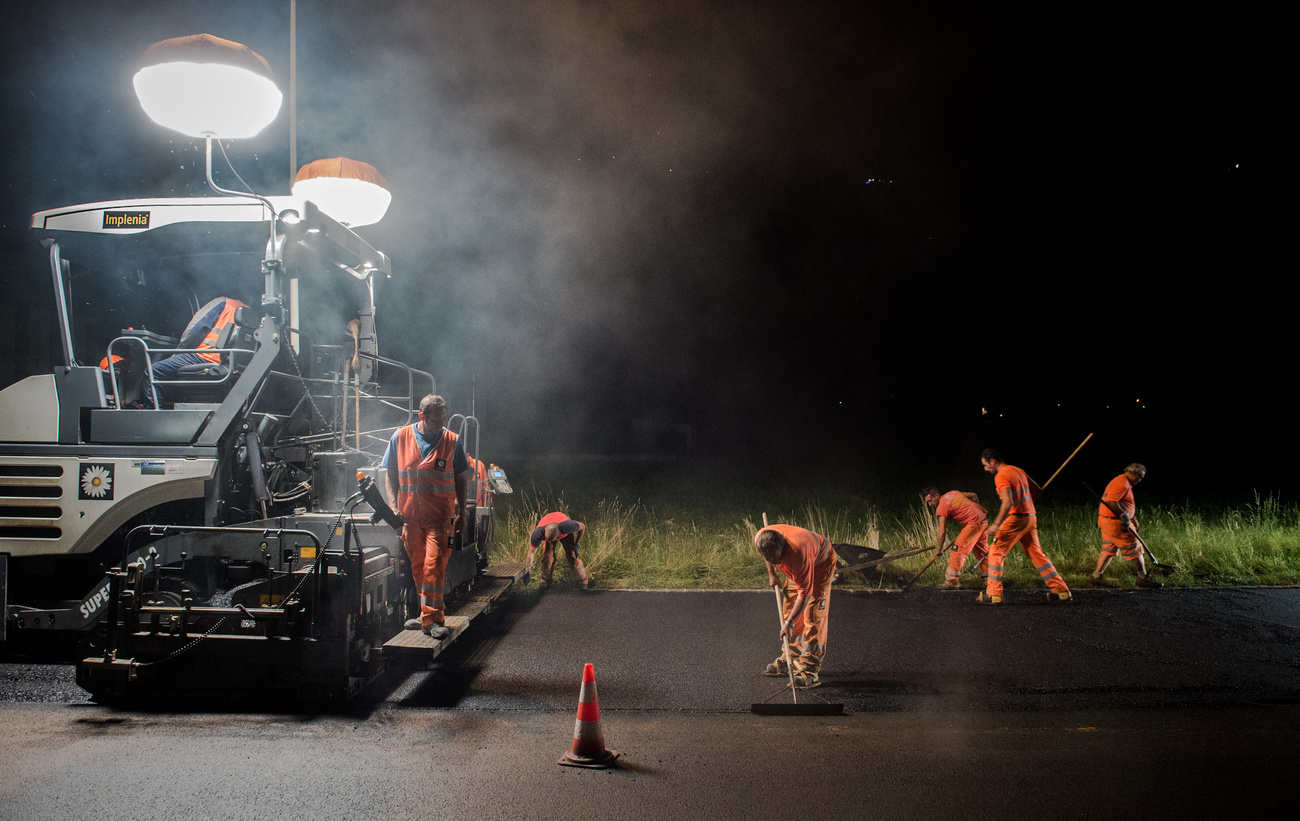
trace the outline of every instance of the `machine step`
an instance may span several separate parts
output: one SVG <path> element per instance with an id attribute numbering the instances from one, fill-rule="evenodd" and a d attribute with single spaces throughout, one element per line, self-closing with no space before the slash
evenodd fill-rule
<path id="1" fill-rule="evenodd" d="M 420 630 L 403 630 L 383 644 L 382 652 L 385 659 L 428 662 L 437 657 L 467 630 L 473 619 L 490 611 L 493 604 L 506 594 L 527 570 L 521 562 L 492 565 L 483 569 L 471 588 L 466 592 L 449 599 L 444 623 L 453 632 L 442 639 L 435 639 Z"/>

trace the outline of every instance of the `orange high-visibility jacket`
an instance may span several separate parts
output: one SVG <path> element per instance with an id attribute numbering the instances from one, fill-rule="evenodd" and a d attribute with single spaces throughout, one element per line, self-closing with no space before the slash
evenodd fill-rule
<path id="1" fill-rule="evenodd" d="M 988 516 L 987 510 L 980 505 L 972 501 L 960 491 L 954 490 L 942 495 L 937 505 L 936 514 L 963 525 L 977 525 L 987 520 Z"/>
<path id="2" fill-rule="evenodd" d="M 766 530 L 774 530 L 781 534 L 789 545 L 780 560 L 772 565 L 782 572 L 790 583 L 798 592 L 811 595 L 815 586 L 816 571 L 820 567 L 835 567 L 836 554 L 829 540 L 818 534 L 801 527 L 777 524 L 762 528 L 755 537 L 755 545 L 759 534 Z"/>
<path id="3" fill-rule="evenodd" d="M 1108 484 L 1103 494 L 1103 501 L 1099 506 L 1099 519 L 1118 519 L 1114 512 L 1107 506 L 1106 502 L 1110 502 L 1122 513 L 1127 513 L 1131 521 L 1135 515 L 1135 500 L 1132 485 L 1126 474 L 1120 474 Z"/>
<path id="4" fill-rule="evenodd" d="M 471 472 L 469 493 L 467 498 L 473 498 L 477 507 L 490 507 L 492 503 L 492 493 L 488 480 L 487 472 L 484 463 L 472 457 L 467 457 Z"/>
<path id="5" fill-rule="evenodd" d="M 405 521 L 424 527 L 449 520 L 455 513 L 457 502 L 453 462 L 457 439 L 456 434 L 444 429 L 442 436 L 427 458 L 422 459 L 413 424 L 399 429 L 396 450 L 398 489 L 397 510 Z"/>
<path id="6" fill-rule="evenodd" d="M 239 307 L 248 307 L 239 300 L 223 296 L 215 298 L 201 308 L 192 318 L 183 332 L 179 347 L 183 348 L 192 346 L 198 350 L 216 348 L 222 332 L 234 322 L 234 313 Z M 219 354 L 196 352 L 196 356 L 217 364 L 221 358 Z M 203 337 L 195 343 L 192 337 L 203 328 L 207 329 Z"/>
<path id="7" fill-rule="evenodd" d="M 995 476 L 995 486 L 1000 498 L 1003 488 L 1010 488 L 1011 504 L 1008 514 L 1027 515 L 1035 514 L 1036 510 L 1032 497 L 1028 478 L 1026 473 L 1019 468 L 1009 465 L 1004 465 Z"/>

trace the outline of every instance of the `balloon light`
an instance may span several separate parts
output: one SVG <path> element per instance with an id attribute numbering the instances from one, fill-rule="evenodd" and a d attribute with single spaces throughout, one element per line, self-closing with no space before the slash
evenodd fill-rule
<path id="1" fill-rule="evenodd" d="M 341 223 L 353 227 L 376 223 L 384 216 L 391 202 L 392 196 L 385 179 L 373 166 L 367 163 L 340 157 L 313 161 L 305 165 L 298 171 L 291 189 L 294 196 L 310 200 L 325 213 Z"/>
<path id="2" fill-rule="evenodd" d="M 149 47 L 140 61 L 133 83 L 138 98 L 147 115 L 157 123 L 192 137 L 247 138 L 255 135 L 275 119 L 284 98 L 265 59 L 241 44 L 206 34 L 200 34 L 161 41 Z"/>

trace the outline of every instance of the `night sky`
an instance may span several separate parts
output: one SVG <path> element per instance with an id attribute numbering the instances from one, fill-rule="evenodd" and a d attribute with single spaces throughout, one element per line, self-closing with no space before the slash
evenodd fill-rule
<path id="1" fill-rule="evenodd" d="M 380 351 L 433 371 L 456 411 L 475 406 L 499 452 L 625 453 L 682 446 L 689 425 L 691 454 L 775 472 L 817 472 L 832 464 L 880 477 L 969 481 L 981 447 L 995 446 L 1042 481 L 1090 431 L 1087 474 L 1099 486 L 1133 459 L 1148 463 L 1151 490 L 1235 500 L 1275 489 L 1294 491 L 1293 337 L 1276 212 L 1265 204 L 1264 112 L 1256 55 L 1260 17 L 1094 5 L 1048 10 L 1036 3 L 566 0 L 420 0 L 335 3 L 302 1 L 298 10 L 298 163 L 340 155 L 373 163 L 391 182 L 395 203 L 382 223 L 358 231 L 394 259 L 394 277 L 378 289 Z M 243 43 L 265 57 L 288 92 L 288 2 L 57 2 L 4 13 L 4 114 L 0 224 L 7 294 L 45 306 L 49 281 L 27 218 L 38 209 L 113 197 L 203 193 L 201 144 L 148 122 L 130 88 L 136 60 L 157 39 L 205 32 Z M 271 128 L 228 149 L 241 175 L 263 193 L 288 193 L 288 110 Z M 6 356 L 6 382 L 26 375 L 27 362 Z"/>

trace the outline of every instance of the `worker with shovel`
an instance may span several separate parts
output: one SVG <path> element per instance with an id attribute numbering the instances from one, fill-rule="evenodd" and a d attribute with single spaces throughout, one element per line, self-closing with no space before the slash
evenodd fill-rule
<path id="1" fill-rule="evenodd" d="M 1018 543 L 1022 546 L 1049 589 L 1048 601 L 1054 603 L 1071 601 L 1071 593 L 1066 583 L 1042 549 L 1038 539 L 1036 513 L 1034 498 L 1041 488 L 1019 468 L 1006 464 L 996 450 L 989 448 L 981 453 L 981 463 L 986 471 L 994 475 L 996 488 L 1001 500 L 1001 508 L 989 528 L 995 539 L 989 549 L 987 589 L 978 598 L 981 603 L 1002 604 L 1004 560 L 1011 548 Z"/>
<path id="2" fill-rule="evenodd" d="M 954 541 L 948 563 L 943 590 L 960 590 L 960 574 L 968 555 L 975 555 L 975 571 L 983 580 L 988 578 L 988 550 L 985 543 L 988 530 L 988 511 L 979 504 L 978 494 L 954 490 L 942 495 L 936 487 L 931 486 L 922 491 L 925 501 L 930 507 L 935 507 L 938 520 L 938 552 L 944 549 L 947 523 L 951 520 L 962 525 L 962 529 Z"/>
<path id="3" fill-rule="evenodd" d="M 1147 574 L 1144 559 L 1144 552 L 1136 534 L 1138 523 L 1136 519 L 1133 486 L 1141 482 L 1146 476 L 1146 466 L 1136 462 L 1128 465 L 1123 473 L 1111 480 L 1104 491 L 1099 509 L 1098 525 L 1102 535 L 1102 546 L 1097 565 L 1089 580 L 1092 585 L 1100 587 L 1112 587 L 1102 576 L 1117 552 L 1131 563 L 1137 575 L 1137 586 L 1144 588 L 1159 588 L 1164 585 Z"/>
<path id="4" fill-rule="evenodd" d="M 790 659 L 788 668 L 784 653 L 764 669 L 763 675 L 777 677 L 791 676 L 795 687 L 806 689 L 820 686 L 819 670 L 825 656 L 827 645 L 830 589 L 836 571 L 837 557 L 831 541 L 807 529 L 789 525 L 770 525 L 759 530 L 755 538 L 755 546 L 766 563 L 770 586 L 777 588 L 782 602 L 780 638 L 789 645 Z M 776 574 L 778 569 L 785 578 L 784 585 Z"/>

